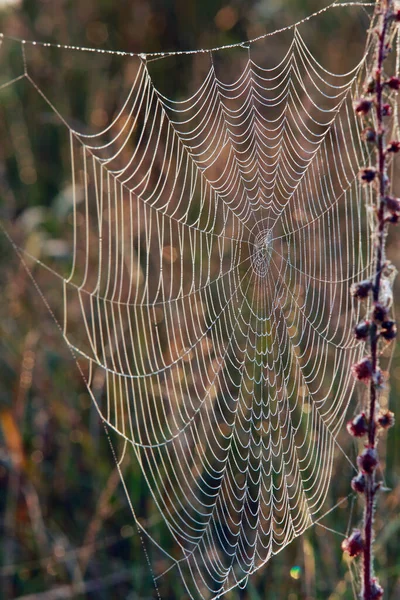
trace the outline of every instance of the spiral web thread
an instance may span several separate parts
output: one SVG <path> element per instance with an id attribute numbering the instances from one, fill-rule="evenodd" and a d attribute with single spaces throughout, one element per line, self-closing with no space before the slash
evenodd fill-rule
<path id="1" fill-rule="evenodd" d="M 346 74 L 331 73 L 315 60 L 296 26 L 285 57 L 275 67 L 262 67 L 253 57 L 252 43 L 244 44 L 245 66 L 235 80 L 227 84 L 217 72 L 211 51 L 208 72 L 198 89 L 187 100 L 173 101 L 154 87 L 146 55 L 131 56 L 136 68 L 131 90 L 110 125 L 92 136 L 70 127 L 29 72 L 29 45 L 22 41 L 25 71 L 17 80 L 34 87 L 55 113 L 69 134 L 72 201 L 70 248 L 72 266 L 67 276 L 53 270 L 63 285 L 62 333 L 85 374 L 89 391 L 105 424 L 123 441 L 118 465 L 131 456 L 137 461 L 155 508 L 151 520 L 136 519 L 144 539 L 153 542 L 164 558 L 153 566 L 156 580 L 174 568 L 192 598 L 213 598 L 239 584 L 320 517 L 331 478 L 336 435 L 342 426 L 353 385 L 349 367 L 364 351 L 351 334 L 360 308 L 350 300 L 349 285 L 370 275 L 372 253 L 365 206 L 371 200 L 356 178 L 361 165 L 369 164 L 368 148 L 360 141 L 360 123 L 353 109 L 372 49 L 368 48 L 360 63 Z M 80 305 L 81 332 L 69 331 L 71 306 Z M 98 380 L 104 381 L 105 393 L 99 393 Z"/>

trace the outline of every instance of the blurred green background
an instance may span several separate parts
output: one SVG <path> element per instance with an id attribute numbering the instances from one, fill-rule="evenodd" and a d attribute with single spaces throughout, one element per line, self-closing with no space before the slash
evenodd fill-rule
<path id="1" fill-rule="evenodd" d="M 0 598 L 50 599 L 63 598 L 148 600 L 156 597 L 153 581 L 105 433 L 79 373 L 53 321 L 8 239 L 0 236 Z M 217 46 L 252 38 L 294 22 L 321 8 L 321 2 L 306 0 L 193 1 L 189 0 L 85 0 L 81 2 L 62 0 L 0 1 L 0 31 L 14 37 L 134 52 L 191 49 Z M 14 110 L 6 116 L 0 99 L 0 214 L 8 232 L 19 243 L 28 224 L 30 246 L 42 246 L 60 238 L 56 207 L 63 189 L 62 160 L 59 141 L 27 127 L 30 107 L 24 94 L 11 91 Z M 345 560 L 340 549 L 341 535 L 317 526 L 291 544 L 251 578 L 245 590 L 235 590 L 225 596 L 230 599 L 304 600 L 353 598 L 358 579 L 358 565 Z M 376 520 L 376 544 L 377 568 L 388 599 L 400 598 L 400 537 L 399 424 L 380 442 L 389 491 L 381 495 Z M 362 10 L 345 12 L 335 9 L 320 27 L 309 26 L 307 41 L 317 56 L 347 56 L 352 48 L 362 48 L 368 20 Z M 349 495 L 351 468 L 339 452 L 335 463 L 329 502 L 334 506 L 343 498 L 344 502 L 322 521 L 325 526 L 343 534 L 360 521 L 361 505 Z M 91 73 L 90 85 L 86 81 L 92 58 L 85 56 L 80 72 L 71 75 L 67 101 L 82 118 L 90 120 L 88 96 L 97 93 L 107 95 L 106 85 L 118 84 L 118 61 L 109 60 L 110 80 L 106 83 Z M 196 64 L 188 59 L 175 65 L 173 78 L 160 61 L 153 75 L 168 94 L 183 95 L 196 80 Z M 7 81 L 20 72 L 21 58 L 16 48 L 1 54 L 0 83 Z M 147 499 L 140 492 L 140 472 L 131 464 L 125 473 L 134 505 L 145 515 Z M 390 404 L 395 413 L 400 407 L 400 354 L 396 347 L 392 365 Z M 172 576 L 159 591 L 163 600 L 186 597 Z M 394 235 L 389 241 L 389 256 L 400 267 L 400 242 Z M 39 282 L 46 296 L 54 302 L 51 277 L 41 273 Z M 339 441 L 351 457 L 357 454 L 345 432 Z M 38 154 L 44 167 L 41 182 L 35 181 L 35 162 Z M 61 59 L 56 72 L 69 67 Z M 338 39 L 345 48 L 338 51 Z"/>

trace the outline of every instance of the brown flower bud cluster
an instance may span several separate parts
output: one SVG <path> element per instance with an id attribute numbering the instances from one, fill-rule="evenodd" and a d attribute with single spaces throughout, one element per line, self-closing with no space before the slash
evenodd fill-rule
<path id="1" fill-rule="evenodd" d="M 386 212 L 385 217 L 385 221 L 388 223 L 397 224 L 400 219 L 400 199 L 389 196 L 385 196 L 384 201 Z"/>
<path id="2" fill-rule="evenodd" d="M 364 542 L 362 537 L 361 530 L 355 529 L 348 538 L 345 539 L 342 543 L 342 550 L 347 553 L 351 557 L 355 557 L 359 555 L 363 550 L 364 546 Z"/>
<path id="3" fill-rule="evenodd" d="M 371 600 L 379 600 L 383 597 L 384 591 L 383 589 L 376 578 L 375 577 L 372 581 L 371 592 L 371 597 L 370 595 Z"/>
<path id="4" fill-rule="evenodd" d="M 377 128 L 374 118 L 374 114 L 379 109 L 382 118 L 390 117 L 393 115 L 392 94 L 400 91 L 400 77 L 396 76 L 391 76 L 384 79 L 382 70 L 379 66 L 369 78 L 366 83 L 363 90 L 364 94 L 357 99 L 354 104 L 354 108 L 355 112 L 367 125 L 361 133 L 361 137 L 364 142 L 378 146 L 384 133 L 384 129 Z M 360 181 L 366 185 L 378 182 L 381 176 L 377 169 L 372 166 L 367 166 L 362 168 L 359 174 Z M 384 151 L 385 157 L 400 152 L 400 140 L 391 140 Z M 379 86 L 385 92 L 385 101 L 378 103 L 377 92 Z M 395 210 L 397 217 L 390 215 L 391 219 L 389 222 L 398 222 L 400 219 L 399 211 Z M 386 44 L 383 53 L 385 58 L 390 50 L 390 45 Z M 395 9 L 393 14 L 397 14 Z M 400 15 L 400 7 L 398 11 Z"/>
<path id="5" fill-rule="evenodd" d="M 376 334 L 387 342 L 391 342 L 397 336 L 397 326 L 395 321 L 390 318 L 388 306 L 380 302 L 374 302 L 371 311 L 369 318 L 363 319 L 355 326 L 353 332 L 355 338 L 359 341 L 366 342 L 370 339 L 371 333 Z M 352 285 L 350 289 L 351 295 L 356 299 L 361 301 L 366 300 L 371 296 L 373 289 L 373 282 L 369 278 Z M 352 366 L 352 371 L 355 378 L 361 381 L 368 382 L 372 376 L 372 366 L 369 358 L 365 357 L 358 363 Z M 396 203 L 388 203 L 389 208 L 396 208 L 399 202 L 396 199 Z"/>

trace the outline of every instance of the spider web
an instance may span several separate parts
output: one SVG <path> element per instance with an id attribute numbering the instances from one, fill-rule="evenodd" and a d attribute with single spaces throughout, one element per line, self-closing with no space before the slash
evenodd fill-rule
<path id="1" fill-rule="evenodd" d="M 264 64 L 254 41 L 239 45 L 241 67 L 229 82 L 219 73 L 215 60 L 218 50 L 201 51 L 208 63 L 205 77 L 189 98 L 177 101 L 164 95 L 154 83 L 150 68 L 171 54 L 129 55 L 133 82 L 118 112 L 103 130 L 91 135 L 67 121 L 45 92 L 31 69 L 30 55 L 37 50 L 30 43 L 20 42 L 25 72 L 7 85 L 30 85 L 56 116 L 69 138 L 71 209 L 65 235 L 71 258 L 68 274 L 53 264 L 43 265 L 59 279 L 63 292 L 62 314 L 57 317 L 66 342 L 76 357 L 103 423 L 122 441 L 118 464 L 131 457 L 138 462 L 156 513 L 150 522 L 135 518 L 145 540 L 151 541 L 164 558 L 153 566 L 156 580 L 174 568 L 192 598 L 215 598 L 238 584 L 244 585 L 248 576 L 313 524 L 321 515 L 331 479 L 334 452 L 353 387 L 349 366 L 363 354 L 363 347 L 353 339 L 352 326 L 359 318 L 359 308 L 348 294 L 351 284 L 372 274 L 372 251 L 367 213 L 370 198 L 357 177 L 361 165 L 369 164 L 369 150 L 360 140 L 360 122 L 352 109 L 374 49 L 370 38 L 363 59 L 347 73 L 332 73 L 317 62 L 302 36 L 300 24 L 291 28 L 285 56 L 275 64 Z M 71 326 L 71 306 L 79 308 L 80 331 Z M 120 470 L 128 498 L 132 493 Z M 99 378 L 106 391 L 99 394 Z"/>

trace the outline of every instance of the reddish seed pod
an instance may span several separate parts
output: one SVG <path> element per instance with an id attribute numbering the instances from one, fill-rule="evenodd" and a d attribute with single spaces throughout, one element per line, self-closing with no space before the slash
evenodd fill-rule
<path id="1" fill-rule="evenodd" d="M 349 434 L 355 437 L 363 437 L 367 433 L 368 429 L 368 424 L 367 419 L 365 413 L 361 413 L 355 416 L 352 420 L 347 423 L 347 430 Z"/>
<path id="2" fill-rule="evenodd" d="M 400 220 L 400 213 L 390 213 L 389 215 L 385 217 L 385 222 L 393 224 L 397 224 Z"/>
<path id="3" fill-rule="evenodd" d="M 370 475 L 374 471 L 378 464 L 378 455 L 376 449 L 372 448 L 366 448 L 357 458 L 357 463 L 362 473 Z"/>
<path id="4" fill-rule="evenodd" d="M 379 583 L 376 578 L 374 578 L 371 583 L 371 597 L 370 595 L 371 600 L 378 600 L 382 598 L 384 593 L 383 589 Z"/>
<path id="5" fill-rule="evenodd" d="M 341 546 L 343 551 L 347 553 L 351 557 L 355 557 L 359 555 L 363 550 L 364 546 L 364 542 L 360 530 L 355 529 L 350 536 L 343 541 Z"/>
<path id="6" fill-rule="evenodd" d="M 393 140 L 391 141 L 390 141 L 386 149 L 386 152 L 389 153 L 398 153 L 400 150 L 400 141 L 397 141 Z"/>
<path id="7" fill-rule="evenodd" d="M 387 317 L 388 313 L 388 309 L 386 306 L 379 302 L 375 303 L 375 304 L 373 308 L 372 315 L 373 320 L 376 322 L 382 323 Z"/>
<path id="8" fill-rule="evenodd" d="M 384 429 L 388 429 L 390 428 L 394 425 L 395 421 L 394 413 L 388 410 L 382 410 L 378 413 L 376 421 L 380 428 Z"/>
<path id="9" fill-rule="evenodd" d="M 360 179 L 363 183 L 368 184 L 373 182 L 377 174 L 377 170 L 375 168 L 371 167 L 362 168 L 359 174 Z"/>
<path id="10" fill-rule="evenodd" d="M 373 372 L 372 367 L 372 363 L 369 357 L 365 357 L 358 362 L 352 365 L 351 370 L 353 375 L 357 380 L 362 381 L 366 383 L 370 381 L 372 377 Z"/>
<path id="11" fill-rule="evenodd" d="M 365 477 L 363 473 L 359 472 L 356 476 L 352 478 L 351 482 L 351 486 L 354 491 L 361 494 L 365 492 L 366 488 L 366 481 Z"/>
<path id="12" fill-rule="evenodd" d="M 354 107 L 355 112 L 361 115 L 367 115 L 371 109 L 373 104 L 372 100 L 362 97 L 357 101 L 355 102 Z"/>
<path id="13" fill-rule="evenodd" d="M 397 198 L 389 196 L 385 196 L 384 200 L 386 207 L 390 212 L 395 213 L 400 212 L 400 200 Z"/>
<path id="14" fill-rule="evenodd" d="M 400 89 L 400 79 L 397 77 L 393 76 L 388 79 L 388 80 L 384 82 L 389 88 L 396 91 Z"/>
<path id="15" fill-rule="evenodd" d="M 386 215 L 385 220 L 385 222 L 396 224 L 399 222 L 400 216 L 400 211 L 396 212 L 392 212 Z"/>
<path id="16" fill-rule="evenodd" d="M 355 326 L 354 331 L 354 335 L 356 339 L 362 341 L 368 339 L 369 334 L 370 330 L 370 321 L 366 320 L 363 320 Z"/>
<path id="17" fill-rule="evenodd" d="M 388 103 L 386 103 L 382 105 L 382 116 L 391 116 L 392 114 L 392 106 Z"/>
<path id="18" fill-rule="evenodd" d="M 368 143 L 372 143 L 376 142 L 377 137 L 376 135 L 376 131 L 371 127 L 366 127 L 361 134 L 362 140 Z"/>
<path id="19" fill-rule="evenodd" d="M 376 80 L 374 77 L 370 77 L 367 82 L 365 86 L 365 93 L 368 94 L 372 94 L 375 92 L 376 88 Z"/>
<path id="20" fill-rule="evenodd" d="M 394 320 L 386 320 L 382 323 L 381 328 L 380 335 L 387 341 L 392 341 L 397 335 L 397 326 Z"/>
<path id="21" fill-rule="evenodd" d="M 372 281 L 370 280 L 363 280 L 363 281 L 356 283 L 353 284 L 350 289 L 350 292 L 352 296 L 358 299 L 363 299 L 367 298 L 372 288 Z"/>

